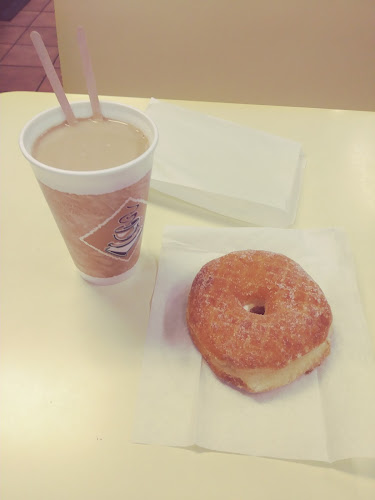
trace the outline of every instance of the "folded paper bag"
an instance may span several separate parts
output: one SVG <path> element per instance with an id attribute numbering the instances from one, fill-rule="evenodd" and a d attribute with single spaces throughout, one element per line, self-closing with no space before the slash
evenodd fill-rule
<path id="1" fill-rule="evenodd" d="M 156 190 L 217 213 L 253 224 L 274 227 L 286 227 L 294 223 L 296 214 L 305 159 L 299 143 L 231 122 L 193 111 L 171 104 L 151 99 L 146 112 L 156 123 L 159 133 L 159 144 L 155 155 L 151 186 Z"/>
<path id="2" fill-rule="evenodd" d="M 375 363 L 371 338 L 362 309 L 353 260 L 345 233 L 337 228 L 305 230 L 264 228 L 223 228 L 168 226 L 165 228 L 156 284 L 153 296 L 134 422 L 132 440 L 138 443 L 174 446 L 188 446 L 197 445 L 211 450 L 297 460 L 312 460 L 329 462 L 356 457 L 375 458 Z M 236 390 L 219 381 L 204 361 L 191 340 L 185 320 L 188 295 L 192 281 L 202 265 L 212 259 L 234 250 L 247 248 L 268 250 L 282 253 L 294 259 L 319 283 L 331 306 L 333 315 L 331 353 L 321 366 L 287 386 L 265 393 L 249 395 Z"/>

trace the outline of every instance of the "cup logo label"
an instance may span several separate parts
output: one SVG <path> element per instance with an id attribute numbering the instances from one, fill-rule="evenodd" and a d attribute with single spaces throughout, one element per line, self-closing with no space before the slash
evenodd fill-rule
<path id="1" fill-rule="evenodd" d="M 117 260 L 129 260 L 135 247 L 140 239 L 143 229 L 146 206 L 146 201 L 140 199 L 128 198 L 111 216 L 88 233 L 79 238 L 81 241 L 101 253 Z"/>

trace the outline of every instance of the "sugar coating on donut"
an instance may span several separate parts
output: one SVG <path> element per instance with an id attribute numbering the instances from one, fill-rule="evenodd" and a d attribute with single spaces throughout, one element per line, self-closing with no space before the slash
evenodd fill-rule
<path id="1" fill-rule="evenodd" d="M 330 352 L 328 335 L 332 320 L 331 309 L 320 287 L 295 261 L 283 255 L 267 251 L 244 250 L 231 253 L 208 262 L 196 275 L 189 294 L 187 310 L 187 323 L 193 341 L 213 371 L 223 380 L 250 392 L 260 392 L 287 384 L 319 365 Z"/>

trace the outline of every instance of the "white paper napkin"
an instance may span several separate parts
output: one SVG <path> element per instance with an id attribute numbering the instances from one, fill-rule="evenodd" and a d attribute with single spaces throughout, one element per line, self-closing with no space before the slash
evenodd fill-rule
<path id="1" fill-rule="evenodd" d="M 342 231 L 334 229 L 316 230 L 293 230 L 262 228 L 216 228 L 168 227 L 165 231 L 158 275 L 153 298 L 141 377 L 133 437 L 134 442 L 175 446 L 189 446 L 195 444 L 209 449 L 253 455 L 292 459 L 330 461 L 353 457 L 375 457 L 375 370 L 374 357 L 357 287 L 355 274 L 345 235 Z M 192 343 L 186 326 L 185 315 L 187 297 L 193 278 L 204 263 L 230 251 L 250 248 L 268 250 L 283 253 L 297 261 L 320 284 L 333 310 L 333 329 L 331 354 L 318 369 L 283 388 L 257 395 L 246 395 L 220 382 L 209 369 Z"/>
<path id="2" fill-rule="evenodd" d="M 299 143 L 244 126 L 153 99 L 145 112 L 156 122 L 159 133 L 159 143 L 155 153 L 151 184 L 153 188 L 167 194 L 226 216 L 258 225 L 277 227 L 285 227 L 294 223 L 298 203 L 303 169 L 305 160 Z"/>

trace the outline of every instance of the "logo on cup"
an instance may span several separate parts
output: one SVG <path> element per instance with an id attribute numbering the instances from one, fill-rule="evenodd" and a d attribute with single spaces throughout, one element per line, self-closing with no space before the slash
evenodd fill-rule
<path id="1" fill-rule="evenodd" d="M 116 259 L 123 260 L 129 260 L 131 256 L 132 252 L 140 238 L 143 228 L 143 224 L 146 207 L 146 202 L 143 200 L 128 198 L 114 214 L 88 233 L 80 238 L 81 241 L 91 247 L 103 254 Z"/>

